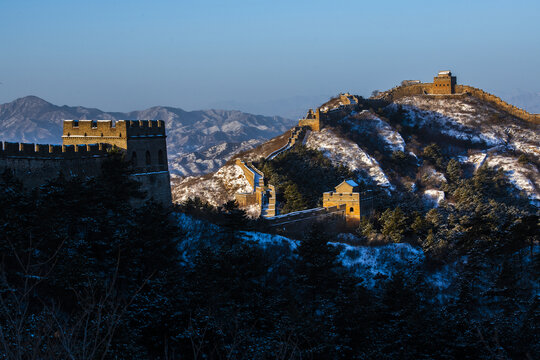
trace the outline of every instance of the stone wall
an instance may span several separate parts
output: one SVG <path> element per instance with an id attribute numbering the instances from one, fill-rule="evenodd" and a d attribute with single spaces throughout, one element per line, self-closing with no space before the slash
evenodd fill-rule
<path id="1" fill-rule="evenodd" d="M 499 109 L 523 120 L 531 122 L 536 124 L 540 124 L 540 114 L 532 114 L 522 109 L 509 104 L 493 94 L 488 93 L 480 89 L 465 85 L 455 85 L 455 95 L 446 95 L 450 97 L 472 96 L 492 104 Z M 406 86 L 399 86 L 391 89 L 380 94 L 376 99 L 383 99 L 391 102 L 407 96 L 422 95 L 426 95 L 433 94 L 432 89 L 432 83 L 423 83 Z"/>
<path id="2" fill-rule="evenodd" d="M 135 173 L 130 176 L 141 184 L 141 189 L 146 193 L 146 197 L 141 201 L 135 201 L 135 203 L 142 203 L 148 200 L 153 200 L 162 204 L 167 205 L 172 203 L 172 199 L 170 183 L 170 176 L 168 171 L 157 171 L 159 172 L 139 173 Z"/>
<path id="3" fill-rule="evenodd" d="M 267 224 L 270 232 L 301 238 L 311 229 L 316 222 L 324 222 L 324 227 L 335 229 L 338 231 L 347 229 L 345 218 L 345 206 L 341 207 L 319 208 L 304 210 L 277 216 L 267 220 Z"/>
<path id="4" fill-rule="evenodd" d="M 241 168 L 248 183 L 254 188 L 255 188 L 255 175 L 253 171 L 247 167 L 246 163 L 240 159 L 237 158 L 234 163 Z"/>
<path id="5" fill-rule="evenodd" d="M 481 89 L 476 88 L 471 86 L 463 85 L 456 85 L 456 93 L 465 93 L 480 99 L 491 103 L 500 109 L 514 116 L 524 120 L 538 124 L 540 124 L 540 114 L 533 114 L 529 113 L 523 109 L 517 107 L 506 102 L 500 98 L 492 94 L 486 92 Z"/>
<path id="6" fill-rule="evenodd" d="M 60 173 L 69 176 L 93 177 L 99 175 L 101 171 L 101 165 L 103 161 L 108 155 L 107 151 L 111 146 L 106 144 L 82 145 L 51 145 L 18 143 L 0 142 L 0 173 L 9 169 L 20 180 L 26 188 L 33 188 L 41 185 L 48 181 L 58 177 Z"/>
<path id="7" fill-rule="evenodd" d="M 114 122 L 111 120 L 65 120 L 63 124 L 63 132 L 62 139 L 64 145 L 69 145 L 95 143 L 107 143 L 123 149 L 128 149 L 128 138 L 153 137 L 165 137 L 165 125 L 163 121 L 143 120 L 136 121 L 128 120 L 121 120 Z"/>
<path id="8" fill-rule="evenodd" d="M 345 207 L 345 214 L 346 220 L 348 225 L 353 226 L 358 226 L 360 219 L 361 215 L 360 208 L 360 193 L 342 193 L 328 192 L 323 194 L 323 208 L 341 207 Z"/>
<path id="9" fill-rule="evenodd" d="M 279 155 L 279 154 L 292 148 L 300 141 L 301 142 L 306 134 L 306 128 L 301 126 L 297 126 L 292 129 L 291 134 L 288 139 L 286 144 L 282 147 L 266 156 L 266 160 L 270 160 L 274 158 Z M 302 120 L 299 121 L 302 122 Z"/>
<path id="10" fill-rule="evenodd" d="M 235 199 L 241 207 L 258 204 L 261 210 L 261 216 L 266 217 L 271 217 L 277 215 L 276 204 L 276 194 L 275 187 L 269 184 L 265 188 L 264 174 L 250 163 L 246 163 L 240 159 L 236 159 L 235 164 L 241 168 L 247 181 L 253 186 L 253 191 L 249 193 L 235 193 Z M 255 182 L 257 178 L 259 182 Z"/>
<path id="11" fill-rule="evenodd" d="M 61 173 L 70 176 L 94 177 L 100 175 L 102 162 L 108 155 L 108 151 L 114 147 L 122 150 L 125 154 L 125 159 L 131 163 L 131 176 L 141 183 L 141 189 L 148 194 L 145 200 L 152 199 L 167 205 L 172 203 L 167 157 L 165 127 L 164 121 L 120 121 L 100 120 L 96 121 L 88 120 L 65 120 L 63 127 L 63 145 L 54 145 L 7 143 L 0 143 L 0 172 L 9 169 L 23 182 L 24 186 L 30 188 L 38 186 L 56 177 Z"/>

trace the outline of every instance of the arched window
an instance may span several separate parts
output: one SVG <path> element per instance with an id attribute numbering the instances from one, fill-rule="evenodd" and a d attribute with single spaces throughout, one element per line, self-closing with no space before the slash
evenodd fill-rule
<path id="1" fill-rule="evenodd" d="M 137 166 L 137 153 L 134 151 L 133 151 L 131 159 L 132 166 L 135 167 Z"/>
<path id="2" fill-rule="evenodd" d="M 161 149 L 158 152 L 158 164 L 160 165 L 164 165 L 165 163 L 163 152 Z"/>
<path id="3" fill-rule="evenodd" d="M 352 207 L 350 207 L 349 212 L 352 213 L 354 212 L 354 208 Z"/>
<path id="4" fill-rule="evenodd" d="M 151 165 L 151 156 L 149 151 L 147 149 L 146 154 L 146 165 Z"/>

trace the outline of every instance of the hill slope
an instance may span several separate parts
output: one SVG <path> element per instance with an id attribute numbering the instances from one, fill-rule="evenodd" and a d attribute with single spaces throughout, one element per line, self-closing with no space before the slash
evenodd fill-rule
<path id="1" fill-rule="evenodd" d="M 540 137 L 539 126 L 516 118 L 498 109 L 487 102 L 471 97 L 442 98 L 421 96 L 407 96 L 381 107 L 375 107 L 376 102 L 364 99 L 360 106 L 337 119 L 327 122 L 322 132 L 311 132 L 304 141 L 306 147 L 320 151 L 337 166 L 342 165 L 354 173 L 358 180 L 365 185 L 386 189 L 387 193 L 393 196 L 401 196 L 408 193 L 414 193 L 433 205 L 445 198 L 445 169 L 438 165 L 425 153 L 431 144 L 436 144 L 446 165 L 450 159 L 457 159 L 468 177 L 483 164 L 502 170 L 515 188 L 515 194 L 528 197 L 531 203 L 538 206 L 540 202 L 540 174 L 538 168 L 540 161 Z M 234 193 L 217 196 L 208 188 L 197 193 L 212 204 L 217 199 L 233 199 Z M 271 143 L 267 143 L 242 155 L 246 159 L 256 161 L 264 153 L 259 150 Z M 183 184 L 176 184 L 173 191 L 178 195 L 177 200 L 185 199 L 188 193 Z M 226 178 L 220 177 L 219 182 L 227 182 Z"/>

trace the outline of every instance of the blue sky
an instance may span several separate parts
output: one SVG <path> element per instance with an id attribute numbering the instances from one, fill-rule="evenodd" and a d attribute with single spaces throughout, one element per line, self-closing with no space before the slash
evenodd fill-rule
<path id="1" fill-rule="evenodd" d="M 154 105 L 178 106 L 187 109 L 234 106 L 256 112 L 265 103 L 278 107 L 280 102 L 296 98 L 315 101 L 343 91 L 348 91 L 366 96 L 373 90 L 390 88 L 404 79 L 430 80 L 439 69 L 452 69 L 460 82 L 497 93 L 517 90 L 540 93 L 540 1 L 432 1 L 303 1 L 247 1 L 231 0 L 155 1 L 0 0 L 0 104 L 25 95 L 36 95 L 56 104 L 81 105 L 120 111 L 141 109 Z"/>

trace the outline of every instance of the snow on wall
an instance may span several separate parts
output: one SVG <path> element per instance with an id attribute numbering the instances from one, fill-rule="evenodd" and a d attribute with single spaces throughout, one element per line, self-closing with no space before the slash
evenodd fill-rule
<path id="1" fill-rule="evenodd" d="M 355 143 L 347 139 L 344 139 L 336 135 L 332 130 L 326 128 L 319 132 L 314 132 L 310 133 L 305 145 L 309 148 L 321 151 L 325 156 L 331 160 L 333 164 L 346 166 L 352 171 L 358 171 L 362 169 L 366 170 L 370 176 L 379 186 L 386 187 L 393 190 L 394 188 L 381 168 L 378 162 L 364 151 Z"/>

